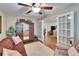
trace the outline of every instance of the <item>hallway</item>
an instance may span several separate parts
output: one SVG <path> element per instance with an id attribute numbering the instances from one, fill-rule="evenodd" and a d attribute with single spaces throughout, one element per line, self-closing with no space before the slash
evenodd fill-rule
<path id="1" fill-rule="evenodd" d="M 57 40 L 53 35 L 48 35 L 48 39 L 43 42 L 49 47 L 55 50 L 56 46 Z"/>

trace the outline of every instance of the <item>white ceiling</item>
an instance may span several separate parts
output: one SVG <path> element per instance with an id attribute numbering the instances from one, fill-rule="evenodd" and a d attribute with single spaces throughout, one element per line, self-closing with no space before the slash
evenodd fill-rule
<path id="1" fill-rule="evenodd" d="M 46 12 L 48 11 L 43 11 L 43 15 L 38 15 L 40 14 L 36 13 L 33 12 L 29 14 L 25 14 L 25 13 L 29 8 L 21 6 L 16 3 L 0 3 L 0 11 L 1 9 L 4 13 L 8 14 L 21 15 L 26 16 L 31 18 L 35 18 L 35 19 L 45 16 L 50 15 L 52 11 Z M 60 9 L 67 6 L 68 5 L 70 4 L 68 3 L 48 3 L 46 4 L 53 7 L 53 10 Z"/>
<path id="2" fill-rule="evenodd" d="M 57 21 L 57 16 L 51 16 L 47 18 L 43 21 L 46 23 L 56 23 Z"/>

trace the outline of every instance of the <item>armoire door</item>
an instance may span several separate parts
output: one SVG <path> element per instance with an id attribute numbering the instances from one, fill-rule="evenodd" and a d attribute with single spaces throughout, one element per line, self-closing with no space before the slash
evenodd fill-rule
<path id="1" fill-rule="evenodd" d="M 33 40 L 34 36 L 34 24 L 29 24 L 29 34 L 30 40 Z"/>

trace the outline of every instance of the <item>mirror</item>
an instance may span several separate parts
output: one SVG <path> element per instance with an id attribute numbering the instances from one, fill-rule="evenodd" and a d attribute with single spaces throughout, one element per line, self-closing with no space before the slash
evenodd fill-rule
<path id="1" fill-rule="evenodd" d="M 29 38 L 29 24 L 23 23 L 22 22 L 23 26 L 23 40 L 28 40 Z"/>

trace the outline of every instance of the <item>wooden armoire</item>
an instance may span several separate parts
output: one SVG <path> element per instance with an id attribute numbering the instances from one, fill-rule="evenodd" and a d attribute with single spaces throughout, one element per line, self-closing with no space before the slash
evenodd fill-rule
<path id="1" fill-rule="evenodd" d="M 28 41 L 33 40 L 34 36 L 34 23 L 26 20 L 24 19 L 20 19 L 20 20 L 16 22 L 16 34 L 19 35 L 19 36 L 22 40 L 24 42 Z M 23 35 L 24 37 L 23 32 L 23 24 L 22 23 L 28 24 L 29 26 L 29 36 L 28 34 L 29 38 L 28 40 L 24 40 Z"/>

